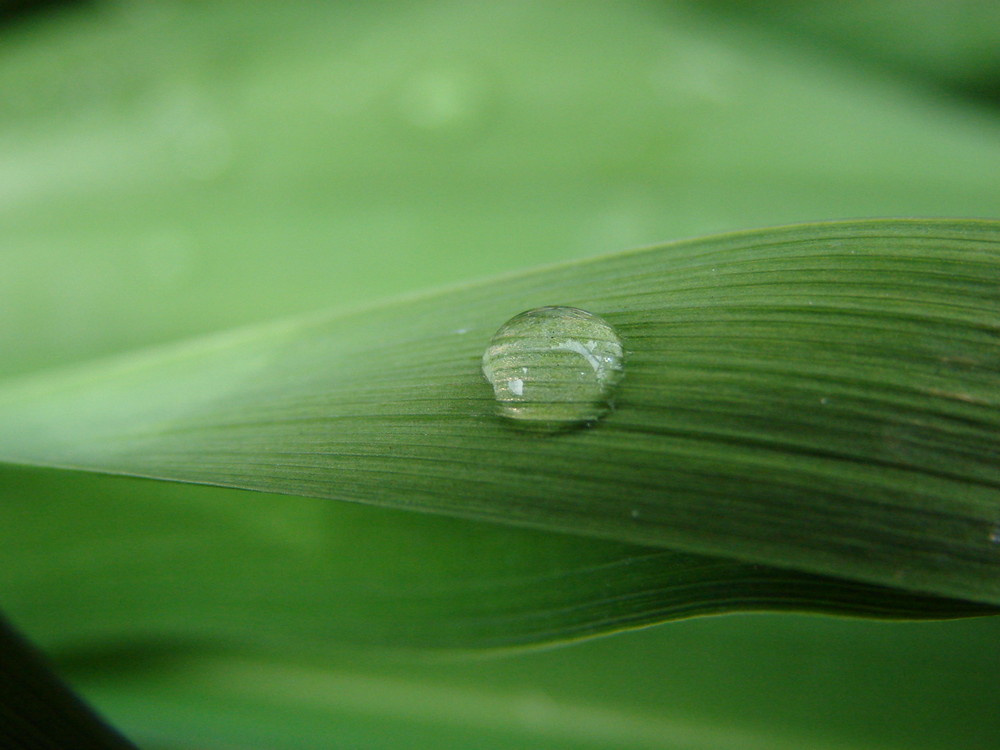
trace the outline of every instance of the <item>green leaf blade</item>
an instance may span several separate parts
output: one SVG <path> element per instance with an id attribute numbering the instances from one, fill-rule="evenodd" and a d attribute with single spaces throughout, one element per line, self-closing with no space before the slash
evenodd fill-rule
<path id="1" fill-rule="evenodd" d="M 1000 603 L 1000 460 L 1000 345 L 1000 224 L 983 221 L 877 221 L 805 225 L 716 237 L 559 267 L 404 301 L 342 318 L 296 321 L 10 384 L 0 394 L 0 454 L 6 461 L 77 468 L 372 503 L 669 548 L 991 604 Z M 494 328 L 518 311 L 547 304 L 568 304 L 598 313 L 619 330 L 629 353 L 616 411 L 593 429 L 545 438 L 519 433 L 497 419 L 477 362 Z"/>

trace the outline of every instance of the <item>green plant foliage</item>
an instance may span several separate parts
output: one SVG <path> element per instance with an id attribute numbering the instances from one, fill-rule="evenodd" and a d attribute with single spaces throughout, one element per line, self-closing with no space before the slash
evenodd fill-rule
<path id="1" fill-rule="evenodd" d="M 998 617 L 914 623 L 778 614 L 687 615 L 775 609 L 927 619 L 988 613 L 1000 603 L 997 426 L 998 276 L 995 221 L 851 222 L 718 236 L 718 232 L 844 217 L 995 217 L 1000 200 L 1000 130 L 995 113 L 996 10 L 988 4 L 822 3 L 731 9 L 727 3 L 391 1 L 249 5 L 238 1 L 100 0 L 21 17 L 0 31 L 0 376 L 0 441 L 0 543 L 0 609 L 58 661 L 71 682 L 145 750 L 477 748 L 994 750 L 1000 743 Z M 498 325 L 526 308 L 552 304 L 579 305 L 612 322 L 629 350 L 615 410 L 591 429 L 527 436 L 499 420 L 478 360 Z M 584 258 L 688 235 L 707 239 L 581 262 Z M 426 292 L 479 277 L 489 283 Z"/>
<path id="2" fill-rule="evenodd" d="M 9 462 L 75 468 L 386 505 L 721 556 L 993 604 L 1000 603 L 1000 569 L 997 420 L 1000 260 L 996 222 L 879 221 L 801 226 L 724 236 L 577 263 L 341 316 L 290 321 L 17 381 L 0 390 L 0 457 Z M 563 302 L 599 313 L 620 332 L 628 355 L 616 411 L 595 428 L 543 439 L 514 430 L 494 415 L 491 389 L 482 381 L 478 363 L 494 328 L 516 311 Z"/>
<path id="3" fill-rule="evenodd" d="M 914 3 L 907 0 L 882 0 L 873 3 L 862 0 L 826 0 L 806 4 L 788 0 L 754 4 L 715 0 L 716 11 L 750 15 L 781 35 L 810 39 L 822 53 L 857 64 L 883 67 L 910 82 L 928 83 L 947 92 L 977 99 L 979 105 L 1000 106 L 1000 5 L 982 0 L 960 0 Z"/>
<path id="4" fill-rule="evenodd" d="M 964 602 L 909 595 L 895 590 L 660 549 L 319 500 L 115 478 L 8 469 L 0 474 L 6 491 L 0 509 L 0 579 L 5 607 L 41 642 L 59 651 L 118 643 L 165 643 L 237 646 L 281 653 L 322 653 L 348 644 L 374 652 L 467 652 L 560 642 L 666 620 L 735 610 L 786 609 L 893 617 L 930 618 L 989 613 L 992 609 Z"/>
<path id="5" fill-rule="evenodd" d="M 864 75 L 731 18 L 675 4 L 648 2 L 453 2 L 285 3 L 248 12 L 242 2 L 119 1 L 6 30 L 0 49 L 0 222 L 2 237 L 0 372 L 14 373 L 319 308 L 349 309 L 387 296 L 675 238 L 806 220 L 872 216 L 995 216 L 1000 200 L 1000 140 L 995 123 L 950 103 L 933 105 L 890 82 Z"/>
<path id="6" fill-rule="evenodd" d="M 941 623 L 895 623 L 784 615 L 700 618 L 509 658 L 454 662 L 379 660 L 352 652 L 299 658 L 285 651 L 276 657 L 159 649 L 80 653 L 63 664 L 108 715 L 156 748 L 187 750 L 271 747 L 303 750 L 415 747 L 521 749 L 526 748 L 649 750 L 758 750 L 932 749 L 956 747 L 991 750 L 1000 736 L 1000 716 L 995 709 L 1000 682 L 1000 617 Z"/>
<path id="7" fill-rule="evenodd" d="M 68 746 L 84 750 L 136 750 L 133 746 L 108 727 L 59 680 L 37 650 L 0 617 L 0 743 L 8 750 L 60 750 Z"/>

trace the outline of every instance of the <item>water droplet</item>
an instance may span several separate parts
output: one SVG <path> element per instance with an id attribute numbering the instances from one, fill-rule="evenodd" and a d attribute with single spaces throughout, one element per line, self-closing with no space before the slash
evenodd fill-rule
<path id="1" fill-rule="evenodd" d="M 524 428 L 548 432 L 594 423 L 610 411 L 615 388 L 624 375 L 622 342 L 613 328 L 600 317 L 580 309 L 561 305 L 533 309 L 519 314 L 500 327 L 488 346 L 482 361 L 483 374 L 493 387 L 500 415 Z"/>

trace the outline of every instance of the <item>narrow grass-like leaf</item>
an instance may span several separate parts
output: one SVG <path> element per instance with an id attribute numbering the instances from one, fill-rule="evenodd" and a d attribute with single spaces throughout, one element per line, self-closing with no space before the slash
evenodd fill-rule
<path id="1" fill-rule="evenodd" d="M 733 14 L 748 13 L 755 17 L 772 32 L 776 30 L 801 39 L 812 37 L 817 46 L 828 54 L 851 58 L 852 63 L 879 65 L 898 75 L 932 83 L 957 93 L 979 97 L 984 105 L 996 105 L 1000 74 L 1000 6 L 975 0 L 960 0 L 956 2 L 914 4 L 905 0 L 885 0 L 879 3 L 841 2 L 798 3 L 794 1 L 751 5 L 723 0 L 714 4 L 716 10 Z"/>
<path id="2" fill-rule="evenodd" d="M 1000 716 L 995 703 L 1000 686 L 999 617 L 939 623 L 895 623 L 784 615 L 700 618 L 550 650 L 468 662 L 377 662 L 357 652 L 301 659 L 287 653 L 275 658 L 235 652 L 95 651 L 65 655 L 61 665 L 107 715 L 154 748 L 193 750 L 269 747 L 298 750 L 414 747 L 418 748 L 516 750 L 539 747 L 572 750 L 750 750 L 902 750 L 993 750 L 1000 742 Z"/>
<path id="3" fill-rule="evenodd" d="M 574 264 L 408 300 L 344 317 L 292 321 L 11 383 L 0 390 L 0 457 L 9 462 L 77 468 L 388 505 L 731 558 L 987 603 L 1000 603 L 1000 452 L 997 441 L 1000 418 L 1000 223 L 971 221 L 878 221 L 805 225 L 716 237 Z M 544 437 L 521 433 L 494 416 L 491 391 L 478 372 L 479 357 L 494 328 L 518 311 L 545 304 L 568 304 L 596 312 L 617 328 L 629 353 L 616 411 L 592 429 Z"/>
<path id="4" fill-rule="evenodd" d="M 319 653 L 347 645 L 380 651 L 497 649 L 565 641 L 678 618 L 739 610 L 805 610 L 884 617 L 939 618 L 989 613 L 990 607 L 718 558 L 459 519 L 304 498 L 120 478 L 8 469 L 0 472 L 0 584 L 6 607 L 41 645 L 58 650 L 108 644 L 164 643 L 239 646 L 281 653 Z"/>

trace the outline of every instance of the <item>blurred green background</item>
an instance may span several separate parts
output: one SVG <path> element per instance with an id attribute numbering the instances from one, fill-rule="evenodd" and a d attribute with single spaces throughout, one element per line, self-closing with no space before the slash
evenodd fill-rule
<path id="1" fill-rule="evenodd" d="M 0 6 L 0 375 L 13 375 L 311 310 L 358 308 L 388 297 L 535 266 L 695 235 L 798 221 L 881 216 L 999 217 L 1000 196 L 1000 6 L 991 2 L 531 2 L 190 2 L 94 0 Z M 264 618 L 258 651 L 232 653 L 219 643 L 147 644 L 97 638 L 103 613 L 84 595 L 60 585 L 59 566 L 86 562 L 113 584 L 142 587 L 142 576 L 128 580 L 129 540 L 143 521 L 115 509 L 132 505 L 180 522 L 162 556 L 184 555 L 185 513 L 224 517 L 242 494 L 111 480 L 3 468 L 0 483 L 6 532 L 0 553 L 6 588 L 0 603 L 62 663 L 67 675 L 117 723 L 151 748 L 498 747 L 719 748 L 994 748 L 1000 745 L 1000 628 L 995 619 L 937 624 L 886 624 L 812 617 L 736 616 L 678 623 L 550 651 L 471 661 L 347 653 L 331 632 L 322 654 L 271 634 Z M 256 496 L 288 534 L 315 519 L 391 540 L 411 523 L 399 512 L 321 507 L 321 502 Z M 82 500 L 95 518 L 118 518 L 122 542 L 102 558 L 109 530 L 72 510 Z M 420 519 L 425 534 L 467 533 L 457 521 Z M 346 533 L 330 555 L 353 553 Z"/>
<path id="2" fill-rule="evenodd" d="M 1000 34 L 993 3 L 861 4 L 817 3 L 783 13 L 730 8 L 729 4 L 649 2 L 196 3 L 141 1 L 61 3 L 7 21 L 0 48 L 1 372 L 13 373 L 307 310 L 354 307 L 396 294 L 681 237 L 796 221 L 879 216 L 995 216 L 1000 200 L 997 101 L 965 95 L 981 75 L 996 74 Z M 930 54 L 949 61 L 939 77 L 926 74 Z"/>

